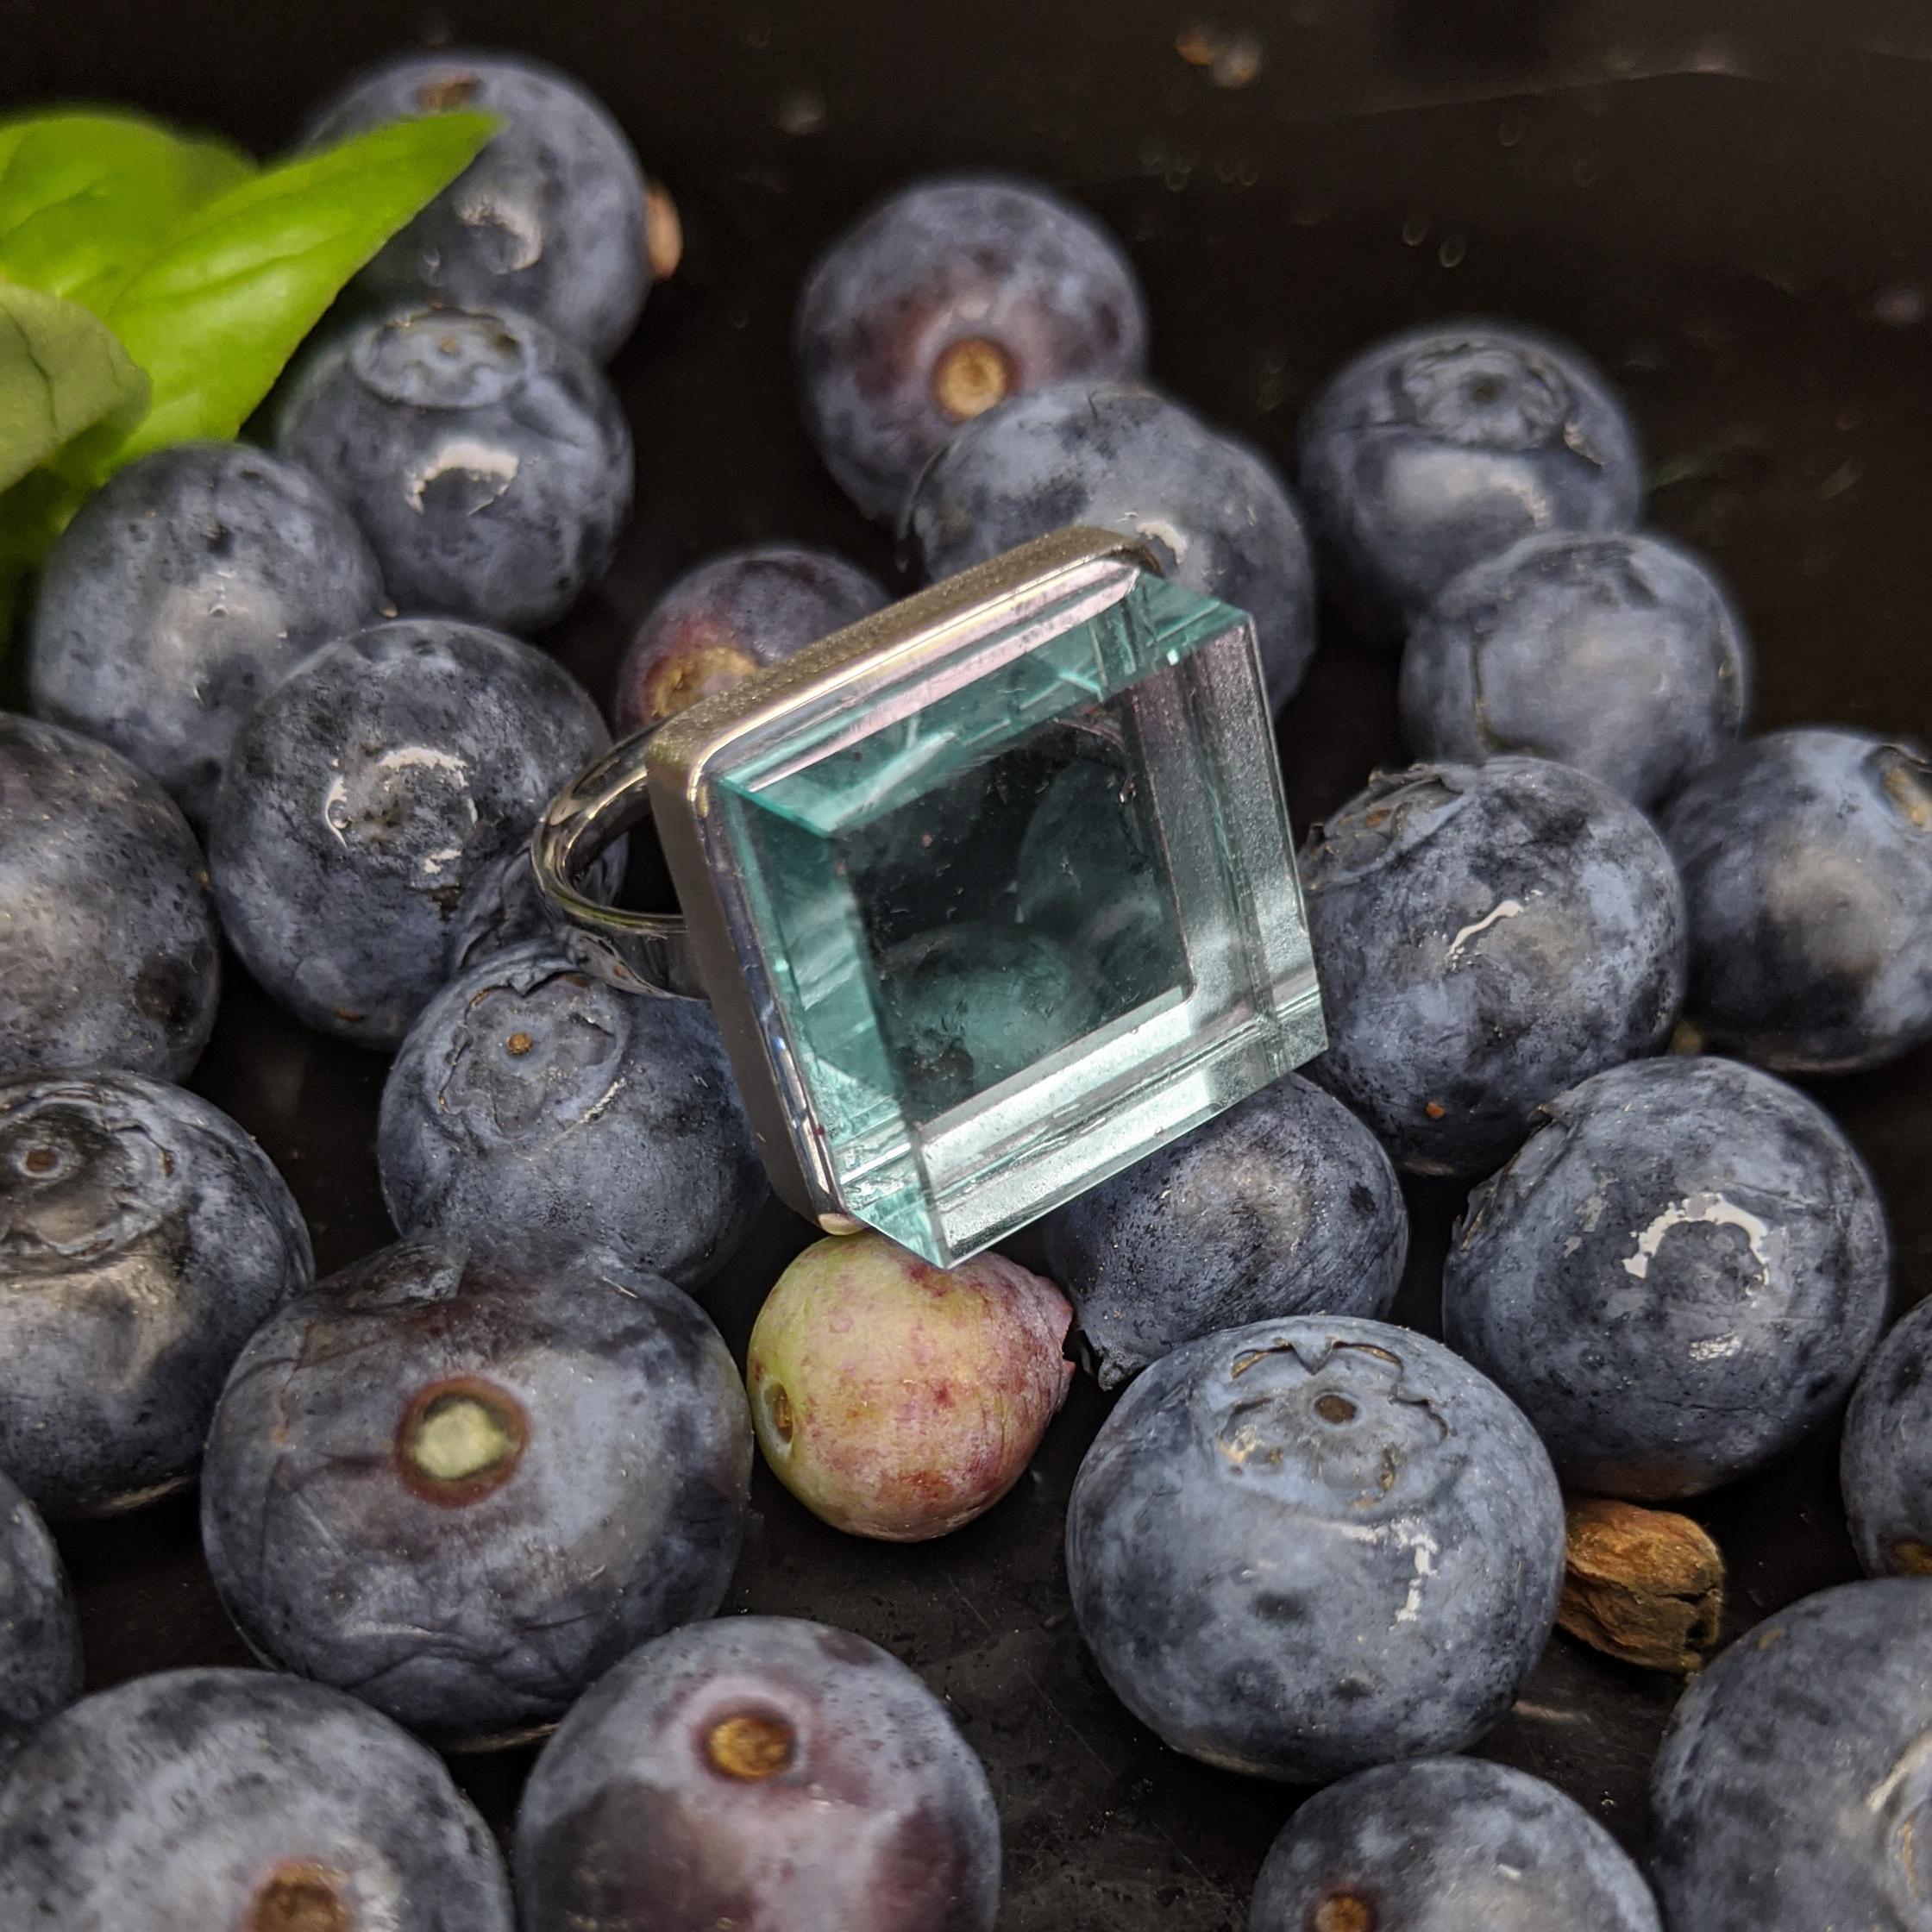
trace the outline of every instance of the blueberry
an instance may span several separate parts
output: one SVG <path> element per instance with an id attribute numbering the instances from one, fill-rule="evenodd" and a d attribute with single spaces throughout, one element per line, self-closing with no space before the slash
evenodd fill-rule
<path id="1" fill-rule="evenodd" d="M 1132 806 L 1135 782 L 1120 762 L 1107 757 L 1076 754 L 1046 782 L 1028 817 L 1015 862 L 1016 913 L 1020 922 L 1070 939 L 1095 917 L 1095 906 L 1107 910 L 1137 899 L 1155 877 L 1151 841 Z"/>
<path id="2" fill-rule="evenodd" d="M 512 312 L 416 307 L 359 323 L 319 351 L 294 382 L 280 411 L 276 442 L 282 454 L 310 467 L 350 509 L 373 547 L 391 593 L 400 605 L 527 633 L 555 621 L 606 568 L 632 503 L 631 438 L 615 392 L 586 357 L 535 320 Z"/>
<path id="3" fill-rule="evenodd" d="M 1932 1769 L 1925 1743 L 1932 1727 L 1932 1580 L 1914 1578 L 1854 1583 L 1807 1597 L 1743 1636 L 1692 1681 L 1673 1716 L 1652 1771 L 1653 1880 L 1672 1932 L 1819 1932 L 1825 1927 L 1904 1932 L 1923 1927 L 1932 1888 Z"/>
<path id="4" fill-rule="evenodd" d="M 161 1078 L 184 1077 L 198 1059 L 212 1030 L 219 989 L 219 937 L 202 852 L 181 814 L 158 784 L 116 752 L 66 730 L 0 712 L 0 1077 L 33 1069 L 118 1067 Z"/>
<path id="5" fill-rule="evenodd" d="M 28 672 L 33 706 L 41 715 L 110 743 L 159 781 L 196 825 L 205 825 L 233 737 L 252 704 L 312 649 L 378 618 L 383 590 L 374 556 L 346 512 L 304 469 L 242 443 L 199 442 L 159 450 L 123 469 L 84 505 L 47 561 L 34 616 Z"/>
<path id="6" fill-rule="evenodd" d="M 1188 1340 L 1268 1317 L 1317 1314 L 1385 1316 L 1402 1278 L 1408 1240 L 1408 1216 L 1392 1165 L 1371 1133 L 1335 1099 L 1299 1076 L 1290 1075 L 1059 1210 L 1044 1224 L 1047 1270 L 1074 1300 L 1087 1353 L 1103 1387 L 1115 1387 Z"/>
<path id="7" fill-rule="evenodd" d="M 1322 559 L 1323 583 L 1365 635 L 1399 637 L 1460 571 L 1534 533 L 1559 530 L 1598 533 L 1634 528 L 1645 488 L 1640 453 L 1630 420 L 1599 372 L 1572 348 L 1519 328 L 1484 320 L 1430 325 L 1394 336 L 1364 351 L 1334 375 L 1311 402 L 1299 430 L 1297 478 Z"/>
<path id="8" fill-rule="evenodd" d="M 380 624 L 324 649 L 296 670 L 250 716 L 238 737 L 216 804 L 210 844 L 216 890 L 227 935 L 254 976 L 300 1019 L 329 1033 L 372 1046 L 392 1047 L 461 961 L 478 956 L 480 932 L 505 904 L 506 880 L 524 877 L 530 832 L 552 798 L 609 739 L 590 698 L 554 660 L 521 643 L 465 624 L 425 618 Z"/>
<path id="9" fill-rule="evenodd" d="M 194 1095 L 130 1075 L 20 1076 L 0 1085 L 0 1465 L 45 1512 L 89 1515 L 132 1507 L 192 1480 L 211 1414 L 230 1365 L 253 1331 L 314 1274 L 307 1230 L 285 1182 L 255 1143 L 229 1118 Z"/>
<path id="10" fill-rule="evenodd" d="M 691 1626 L 641 1648 L 607 1674 L 577 1705 L 540 1757 L 522 1797 L 514 1857 L 524 1932 L 710 1932 L 720 1924 L 799 1932 L 990 1932 L 996 1915 L 1000 1863 L 998 1816 L 984 1770 L 938 1698 L 894 1656 L 857 1635 L 802 1620 L 752 1615 Z"/>
<path id="11" fill-rule="evenodd" d="M 1695 556 L 1665 539 L 1647 534 L 1590 536 L 1559 531 L 1528 537 L 1453 577 L 1410 631 L 1401 668 L 1403 733 L 1413 751 L 1428 759 L 1474 762 L 1506 750 L 1552 758 L 1579 767 L 1647 809 L 1735 744 L 1748 709 L 1752 650 L 1722 584 Z"/>
<path id="12" fill-rule="evenodd" d="M 1381 775 L 1307 842 L 1301 872 L 1327 1014 L 1329 1049 L 1308 1070 L 1364 1118 L 1407 1171 L 1472 1177 L 1491 1171 L 1522 1141 L 1540 1103 L 1602 1069 L 1658 1050 L 1667 1039 L 1684 994 L 1684 902 L 1671 859 L 1655 830 L 1631 804 L 1584 773 L 1548 762 L 1505 756 L 1476 767 L 1425 765 Z"/>
<path id="13" fill-rule="evenodd" d="M 1224 1768 L 1295 1781 L 1323 1782 L 1375 1763 L 1461 1748 L 1500 1718 L 1545 1647 L 1558 1603 L 1565 1538 L 1562 1499 L 1546 1454 L 1523 1416 L 1495 1386 L 1435 1341 L 1380 1322 L 1338 1316 L 1262 1321 L 1190 1342 L 1151 1365 L 1129 1388 L 1098 1433 L 1075 1482 L 1067 1521 L 1067 1566 L 1076 1617 L 1103 1675 L 1128 1708 L 1175 1749 Z"/>
<path id="14" fill-rule="evenodd" d="M 1641 1873 L 1603 1827 L 1556 1788 L 1525 1772 L 1482 1760 L 1446 1756 L 1365 1770 L 1317 1794 L 1301 1806 L 1276 1841 L 1262 1868 L 1248 1922 L 1248 1932 L 1662 1932 L 1657 1908 Z"/>
<path id="15" fill-rule="evenodd" d="M 434 1741 L 466 1749 L 491 1747 L 541 1733 L 609 1665 L 644 1639 L 718 1609 L 738 1554 L 751 1455 L 750 1415 L 731 1356 L 703 1313 L 681 1291 L 603 1251 L 527 1241 L 486 1247 L 442 1238 L 395 1245 L 332 1278 L 260 1328 L 236 1363 L 210 1429 L 202 1495 L 204 1550 L 224 1605 L 258 1656 L 354 1693 Z"/>
<path id="16" fill-rule="evenodd" d="M 490 957 L 453 981 L 424 1010 L 400 1049 L 384 1090 L 377 1145 L 385 1195 L 395 1223 L 403 1232 L 486 1236 L 525 1230 L 600 1244 L 687 1288 L 708 1280 L 743 1239 L 768 1191 L 712 1013 L 699 1002 L 625 994 L 584 974 L 549 941 L 535 941 Z"/>
<path id="17" fill-rule="evenodd" d="M 1063 1350 L 1074 1312 L 1055 1284 L 998 1253 L 980 1253 L 948 1270 L 934 1267 L 885 1237 L 870 1232 L 820 1239 L 789 1263 L 759 1310 L 746 1349 L 746 1383 L 756 1437 L 769 1470 L 819 1518 L 850 1534 L 906 1542 L 947 1534 L 986 1513 L 1019 1483 L 1065 1398 L 1075 1371 Z"/>
<path id="18" fill-rule="evenodd" d="M 1696 1495 L 1755 1469 L 1822 1423 L 1842 1400 L 1881 1331 L 1889 1290 L 1890 1245 L 1882 1205 L 1869 1172 L 1836 1126 L 1806 1097 L 1758 1070 L 1718 1059 L 1668 1058 L 1614 1068 L 1547 1101 L 1543 1124 L 1502 1171 L 1473 1193 L 1444 1270 L 1444 1338 L 1502 1386 L 1531 1417 L 1565 1481 L 1595 1493 L 1652 1501 Z"/>
<path id="19" fill-rule="evenodd" d="M 1693 781 L 1665 812 L 1661 828 L 1683 874 L 1690 918 L 1690 1013 L 1715 1045 L 1785 1072 L 1828 1073 L 1875 1067 L 1932 1038 L 1932 765 L 1920 746 L 1847 730 L 1800 728 L 1753 739 Z"/>
<path id="20" fill-rule="evenodd" d="M 83 1676 L 79 1630 L 65 1572 L 53 1540 L 34 1509 L 10 1480 L 0 1475 L 0 1757 L 10 1751 L 25 1733 L 76 1699 L 81 1693 Z"/>
<path id="21" fill-rule="evenodd" d="M 404 118 L 461 109 L 491 112 L 505 123 L 474 162 L 380 253 L 361 279 L 380 298 L 425 295 L 463 306 L 504 307 L 533 316 L 599 361 L 607 361 L 633 329 L 653 280 L 647 184 L 634 151 L 615 119 L 572 78 L 530 58 L 448 51 L 395 58 L 358 78 L 319 110 L 305 133 L 308 146 L 323 146 Z"/>
<path id="22" fill-rule="evenodd" d="M 1872 1576 L 1932 1574 L 1932 1302 L 1922 1302 L 1885 1336 L 1863 1370 L 1846 1420 L 1841 1451 L 1841 1484 L 1850 1533 L 1863 1567 Z"/>
<path id="23" fill-rule="evenodd" d="M 1213 431 L 1182 406 L 1138 384 L 1068 383 L 1017 398 L 957 431 L 919 479 L 907 511 L 907 529 L 928 579 L 939 580 L 1066 524 L 1088 524 L 1144 539 L 1176 582 L 1249 612 L 1255 620 L 1270 703 L 1279 705 L 1298 687 L 1315 647 L 1313 571 L 1300 513 L 1270 466 L 1245 445 Z"/>
<path id="24" fill-rule="evenodd" d="M 433 1753 L 366 1705 L 332 1690 L 263 1672 L 198 1667 L 141 1678 L 88 1697 L 44 1725 L 22 1748 L 0 1792 L 0 1887 L 13 1924 L 65 1932 L 105 1927 L 267 1932 L 513 1932 L 509 1886 L 488 1829 Z"/>
<path id="25" fill-rule="evenodd" d="M 873 577 L 831 550 L 773 543 L 723 553 L 686 572 L 665 592 L 641 625 L 624 656 L 618 676 L 613 714 L 621 734 L 650 728 L 708 696 L 881 608 L 888 598 Z"/>
<path id="26" fill-rule="evenodd" d="M 1066 948 L 1043 932 L 965 921 L 909 937 L 886 950 L 877 960 L 881 1027 L 906 1083 L 907 1106 L 927 1117 L 944 1112 L 1027 1069 L 1097 1024 L 1101 1015 L 1098 988 L 1092 976 Z"/>
<path id="27" fill-rule="evenodd" d="M 1177 943 L 1172 900 L 1156 864 L 1156 837 L 1136 808 L 1138 783 L 1111 749 L 1088 744 L 1045 782 L 1026 819 L 1014 866 L 1013 911 L 1020 923 L 1059 941 L 1096 974 L 1107 1012 L 1122 1013 L 1177 983 L 1187 969 Z"/>
<path id="28" fill-rule="evenodd" d="M 1138 376 L 1145 365 L 1146 307 L 1132 267 L 1113 238 L 1086 213 L 1038 186 L 995 177 L 961 177 L 918 182 L 882 202 L 822 255 L 806 279 L 797 310 L 795 346 L 807 426 L 836 481 L 869 517 L 896 522 L 919 473 L 960 425 L 1001 401 L 1057 382 Z"/>

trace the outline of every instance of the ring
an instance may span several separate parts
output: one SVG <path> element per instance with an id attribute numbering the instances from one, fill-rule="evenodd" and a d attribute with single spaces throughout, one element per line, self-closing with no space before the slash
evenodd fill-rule
<path id="1" fill-rule="evenodd" d="M 649 732 L 624 739 L 586 768 L 549 806 L 533 836 L 532 861 L 548 910 L 576 962 L 612 985 L 627 991 L 699 999 L 708 997 L 691 956 L 687 924 L 682 915 L 634 912 L 590 898 L 581 886 L 595 861 L 618 838 L 651 819 L 646 758 Z"/>
<path id="2" fill-rule="evenodd" d="M 1042 538 L 919 593 L 750 676 L 604 755 L 555 800 L 532 838 L 532 864 L 549 913 L 583 967 L 627 991 L 710 999 L 768 1171 L 780 1196 L 828 1232 L 875 1227 L 938 1266 L 950 1266 L 1185 1132 L 1322 1051 L 1326 1035 L 1252 619 L 1166 579 L 1151 551 L 1116 533 L 1077 528 Z M 600 851 L 654 820 L 682 913 L 631 913 L 589 897 L 583 882 Z"/>

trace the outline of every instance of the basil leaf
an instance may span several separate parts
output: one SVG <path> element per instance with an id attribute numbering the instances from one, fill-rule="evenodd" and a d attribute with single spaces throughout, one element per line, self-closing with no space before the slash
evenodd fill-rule
<path id="1" fill-rule="evenodd" d="M 33 472 L 9 490 L 0 491 L 0 658 L 5 656 L 11 617 L 22 611 L 25 583 L 84 499 L 81 495 L 43 468 Z"/>
<path id="2" fill-rule="evenodd" d="M 85 308 L 40 291 L 0 280 L 0 489 L 6 489 L 59 452 L 70 440 L 98 423 L 112 434 L 124 434 L 137 423 L 147 398 L 147 381 L 110 329 Z"/>
<path id="3" fill-rule="evenodd" d="M 36 568 L 85 499 L 84 493 L 66 485 L 45 468 L 31 473 L 11 488 L 0 492 L 0 571 L 10 565 L 25 571 Z"/>
<path id="4" fill-rule="evenodd" d="M 66 298 L 104 314 L 117 292 L 195 208 L 253 174 L 255 164 L 238 150 L 218 140 L 179 137 L 156 123 L 122 114 L 62 112 L 0 122 L 0 278 Z"/>
<path id="5" fill-rule="evenodd" d="M 487 114 L 457 113 L 393 123 L 265 172 L 223 193 L 192 214 L 121 292 L 107 310 L 107 321 L 152 382 L 153 406 L 131 432 L 91 434 L 63 456 L 57 467 L 72 482 L 91 486 L 146 451 L 186 439 L 233 436 L 346 282 L 424 205 L 460 174 L 501 123 Z"/>

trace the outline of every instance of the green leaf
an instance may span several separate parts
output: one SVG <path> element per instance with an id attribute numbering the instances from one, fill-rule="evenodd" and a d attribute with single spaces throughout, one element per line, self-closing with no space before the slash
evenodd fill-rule
<path id="1" fill-rule="evenodd" d="M 51 294 L 0 280 L 0 490 L 6 489 L 57 454 L 72 439 L 99 423 L 110 434 L 124 434 L 137 423 L 147 400 L 147 381 L 110 329 L 86 309 Z"/>
<path id="2" fill-rule="evenodd" d="M 490 115 L 459 113 L 393 123 L 273 168 L 234 187 L 194 212 L 120 293 L 106 312 L 109 323 L 152 382 L 152 406 L 132 431 L 92 433 L 66 454 L 57 467 L 71 481 L 91 486 L 146 451 L 191 438 L 233 436 L 346 282 L 416 213 L 461 172 L 500 124 Z"/>
<path id="3" fill-rule="evenodd" d="M 9 489 L 0 492 L 0 657 L 4 657 L 11 616 L 22 612 L 25 584 L 80 505 L 83 496 L 44 469 L 35 470 Z"/>
<path id="4" fill-rule="evenodd" d="M 84 500 L 84 493 L 62 482 L 48 470 L 36 470 L 9 489 L 0 492 L 0 567 L 11 563 L 28 568 L 35 568 Z"/>
<path id="5" fill-rule="evenodd" d="M 66 111 L 0 122 L 0 277 L 75 301 L 103 315 L 120 288 L 147 261 L 193 210 L 254 173 L 254 163 L 241 151 L 218 140 L 179 136 L 157 123 L 127 115 Z"/>

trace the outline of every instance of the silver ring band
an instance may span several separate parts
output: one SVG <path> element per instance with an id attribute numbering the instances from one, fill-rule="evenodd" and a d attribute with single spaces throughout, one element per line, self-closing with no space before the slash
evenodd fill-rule
<path id="1" fill-rule="evenodd" d="M 540 892 L 574 961 L 596 976 L 623 990 L 701 1000 L 708 997 L 699 979 L 682 914 L 639 913 L 591 899 L 580 884 L 599 856 L 623 835 L 650 821 L 651 809 L 647 781 L 648 732 L 622 741 L 586 768 L 551 803 L 532 835 L 531 859 Z"/>

